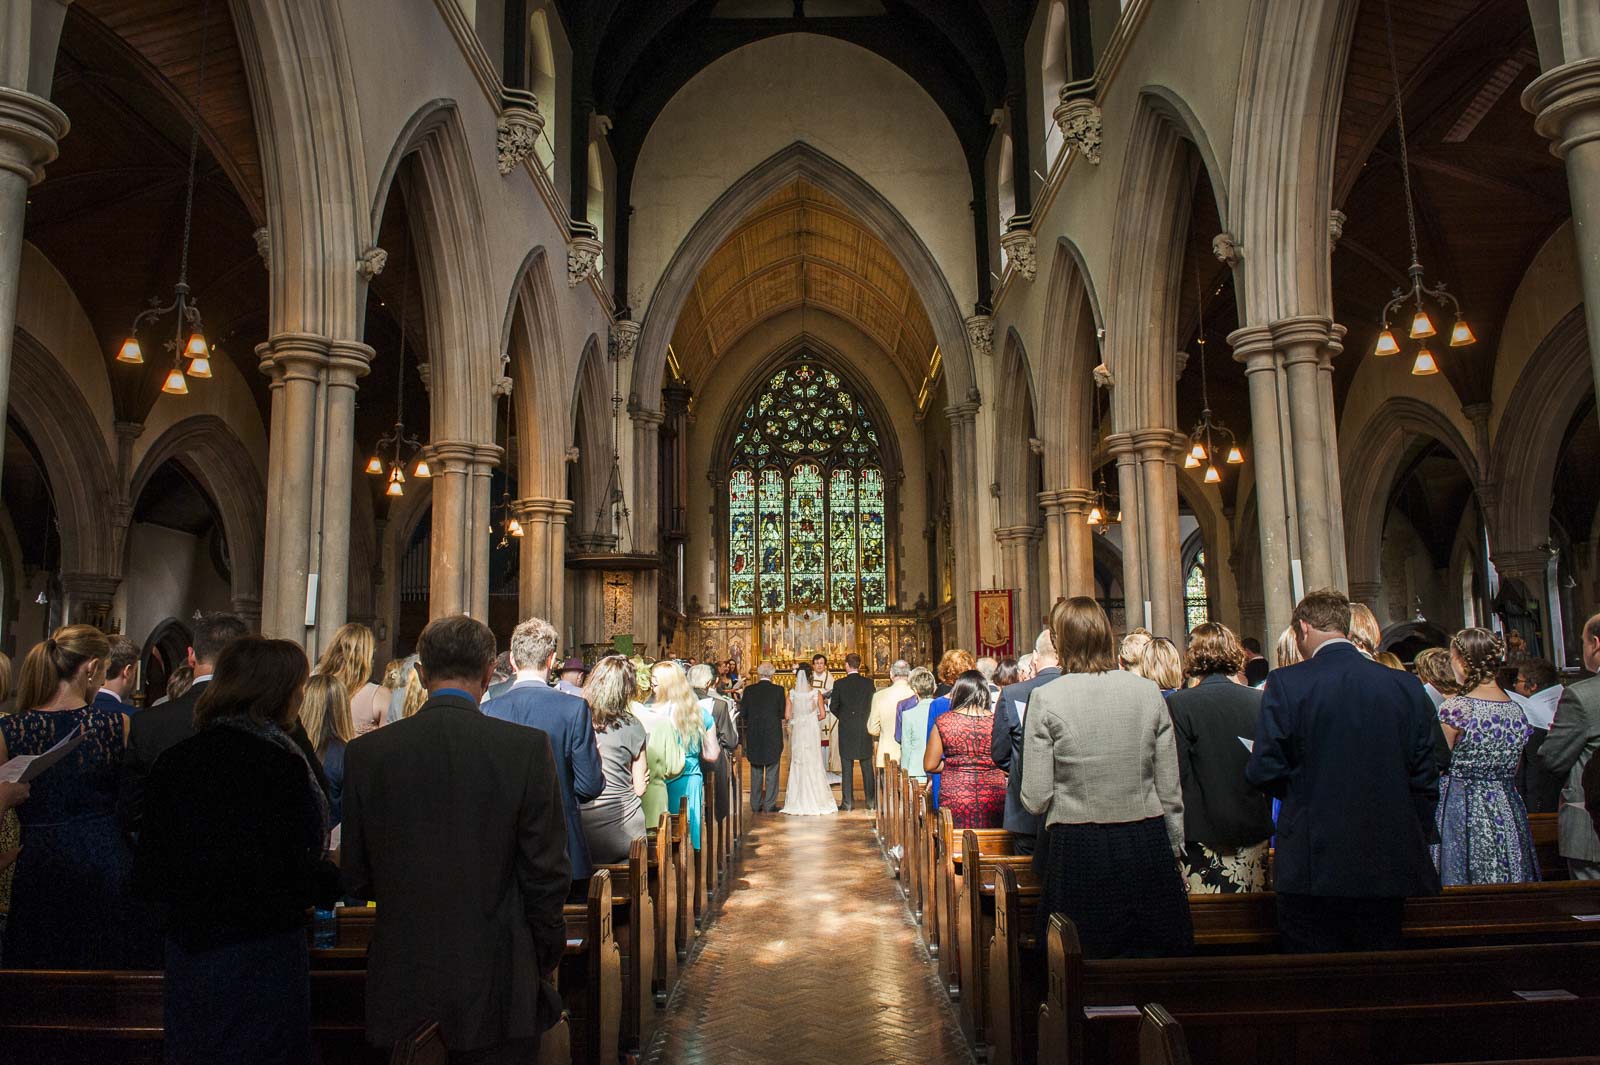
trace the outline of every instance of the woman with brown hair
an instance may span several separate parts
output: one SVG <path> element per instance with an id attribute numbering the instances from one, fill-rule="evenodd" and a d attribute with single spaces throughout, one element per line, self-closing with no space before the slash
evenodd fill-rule
<path id="1" fill-rule="evenodd" d="M 334 676 L 314 675 L 307 680 L 299 713 L 299 720 L 321 765 L 328 786 L 327 795 L 330 808 L 330 825 L 338 825 L 342 818 L 342 802 L 345 750 L 348 743 L 355 738 L 348 697 L 344 687 Z"/>
<path id="2" fill-rule="evenodd" d="M 1199 683 L 1171 694 L 1167 703 L 1176 739 L 1183 798 L 1185 843 L 1180 862 L 1190 893 L 1230 893 L 1266 890 L 1268 848 L 1273 829 L 1268 797 L 1251 787 L 1244 778 L 1246 766 L 1259 721 L 1263 693 L 1237 682 L 1247 656 L 1232 630 L 1220 624 L 1209 622 L 1194 627 L 1186 654 L 1185 673 Z"/>
<path id="3" fill-rule="evenodd" d="M 366 625 L 352 622 L 339 627 L 316 665 L 313 674 L 333 677 L 344 687 L 350 706 L 350 713 L 356 736 L 362 735 L 382 725 L 387 711 L 390 693 L 371 681 L 375 648 L 374 634 Z"/>
<path id="4" fill-rule="evenodd" d="M 175 1062 L 248 1061 L 262 1065 L 290 1065 L 311 1060 L 307 910 L 332 905 L 339 895 L 338 869 L 326 857 L 330 814 L 309 759 L 288 733 L 296 724 L 309 669 L 304 653 L 293 642 L 244 636 L 218 655 L 214 676 L 195 706 L 196 735 L 164 752 L 147 782 L 145 815 L 134 871 L 137 890 L 157 909 L 166 938 L 164 1010 L 166 1060 Z"/>
<path id="5" fill-rule="evenodd" d="M 609 864 L 627 861 L 631 840 L 645 835 L 647 827 L 641 799 L 649 783 L 645 755 L 648 736 L 644 725 L 630 708 L 637 687 L 634 667 L 626 657 L 616 654 L 603 657 L 589 674 L 582 696 L 589 705 L 605 783 L 602 794 L 580 807 L 581 822 L 593 863 Z"/>
<path id="6" fill-rule="evenodd" d="M 1525 806 L 1515 784 L 1522 751 L 1532 731 L 1520 706 L 1500 688 L 1494 677 L 1504 661 L 1505 645 L 1499 634 L 1475 627 L 1461 630 L 1450 641 L 1450 659 L 1459 690 L 1439 707 L 1439 719 L 1451 751 L 1449 773 L 1441 778 L 1436 818 L 1440 841 L 1434 850 L 1443 885 L 1529 882 L 1540 879 Z"/>
<path id="7" fill-rule="evenodd" d="M 133 942 L 128 892 L 131 858 L 116 816 L 119 776 L 129 725 L 127 715 L 96 709 L 91 703 L 102 682 L 110 642 L 96 627 L 70 624 L 30 650 L 19 671 L 17 713 L 0 717 L 0 763 L 18 755 L 40 755 L 74 734 L 81 737 L 76 748 L 31 783 L 30 798 L 15 810 L 21 823 L 23 848 L 16 862 L 5 944 L 6 968 L 113 969 L 133 967 L 151 960 Z"/>
<path id="8" fill-rule="evenodd" d="M 935 732 L 937 719 L 951 708 L 950 694 L 957 679 L 963 674 L 976 669 L 975 660 L 971 653 L 962 649 L 952 649 L 944 652 L 935 671 L 939 684 L 935 690 L 934 697 L 928 708 L 924 740 Z M 930 773 L 929 778 L 934 805 L 937 810 L 941 793 L 941 773 Z"/>
<path id="9" fill-rule="evenodd" d="M 1025 723 L 1021 799 L 1027 811 L 1046 816 L 1046 844 L 1039 857 L 1043 870 L 1042 922 L 1055 912 L 1073 919 L 1087 957 L 1169 956 L 1192 951 L 1193 931 L 1187 897 L 1175 858 L 1184 850 L 1184 816 L 1175 739 L 1165 700 L 1152 682 L 1119 668 L 1110 625 L 1103 609 L 1092 598 L 1076 597 L 1059 602 L 1051 613 L 1051 630 L 1064 675 L 1032 691 Z"/>

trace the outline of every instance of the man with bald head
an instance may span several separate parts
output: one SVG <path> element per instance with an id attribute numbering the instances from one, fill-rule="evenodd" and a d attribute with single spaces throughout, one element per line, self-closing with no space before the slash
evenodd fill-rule
<path id="1" fill-rule="evenodd" d="M 1585 804 L 1584 773 L 1600 743 L 1600 677 L 1592 676 L 1568 686 L 1560 698 L 1548 735 L 1535 756 L 1548 772 L 1565 778 L 1559 809 L 1559 849 L 1574 879 L 1600 880 L 1600 836 Z M 1582 633 L 1582 659 L 1589 673 L 1600 673 L 1600 612 L 1588 618 Z"/>

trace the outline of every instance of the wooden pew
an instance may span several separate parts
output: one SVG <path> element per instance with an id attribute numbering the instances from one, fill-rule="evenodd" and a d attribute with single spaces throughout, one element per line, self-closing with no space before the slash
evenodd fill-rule
<path id="1" fill-rule="evenodd" d="M 1569 871 L 1565 860 L 1559 856 L 1558 813 L 1529 814 L 1530 832 L 1541 877 L 1545 880 L 1568 879 Z"/>
<path id="2" fill-rule="evenodd" d="M 1048 931 L 1048 992 L 1039 1018 L 1039 1061 L 1059 1065 L 1093 1062 L 1114 1065 L 1137 1062 L 1137 1003 L 1159 1001 L 1182 1023 L 1194 1060 L 1234 1065 L 1438 1062 L 1477 1057 L 1585 1054 L 1600 1043 L 1600 942 L 1571 942 L 1347 954 L 1085 960 L 1072 922 L 1055 914 Z M 1541 997 L 1557 990 L 1569 998 Z"/>
<path id="3" fill-rule="evenodd" d="M 988 963 L 985 985 L 988 991 L 989 1065 L 1008 1065 L 1035 1060 L 1036 1012 L 1044 997 L 1044 969 L 1035 952 L 1028 949 L 1037 943 L 1036 927 L 1041 888 L 1032 868 L 998 864 L 984 868 L 986 881 L 992 868 L 993 888 L 983 887 L 993 895 L 994 932 L 988 944 Z"/>
<path id="4" fill-rule="evenodd" d="M 716 811 L 714 776 L 706 772 L 703 776 L 703 806 L 701 822 L 700 847 L 694 850 L 691 836 L 691 855 L 694 861 L 694 886 L 693 909 L 694 926 L 696 931 L 703 930 L 708 919 L 711 894 L 714 890 L 717 835 L 715 819 Z"/>
<path id="5" fill-rule="evenodd" d="M 614 1065 L 619 1059 L 619 1045 L 622 1028 L 622 964 L 614 933 L 612 888 L 609 871 L 601 869 L 590 880 L 587 898 L 584 904 L 569 904 L 563 909 L 567 922 L 567 944 L 555 977 L 571 1027 L 571 1058 L 573 1065 Z"/>
<path id="6" fill-rule="evenodd" d="M 612 890 L 612 912 L 614 933 L 622 964 L 622 1006 L 620 1048 L 624 1055 L 637 1054 L 648 1045 L 656 1027 L 654 980 L 656 964 L 657 922 L 650 886 L 649 859 L 650 840 L 643 837 L 631 841 L 628 862 L 597 867 L 609 873 Z"/>
<path id="7" fill-rule="evenodd" d="M 920 865 L 919 873 L 920 889 L 920 914 L 922 933 L 931 958 L 938 959 L 940 950 L 940 926 L 936 887 L 941 868 L 939 851 L 938 820 L 933 804 L 931 788 L 924 788 L 918 797 L 919 805 L 916 818 L 918 837 L 917 847 Z"/>
<path id="8" fill-rule="evenodd" d="M 960 989 L 958 1009 L 963 1031 L 976 1048 L 987 1044 L 989 1000 L 986 985 L 991 954 L 990 946 L 995 930 L 995 906 L 994 887 L 998 868 L 1004 864 L 1032 869 L 1032 856 L 1014 854 L 1014 835 L 1002 830 L 967 830 L 962 831 L 962 868 L 960 884 L 956 893 L 955 923 Z M 987 879 L 988 891 L 983 891 Z"/>
<path id="9" fill-rule="evenodd" d="M 658 821 L 658 825 L 648 832 L 650 886 L 654 924 L 654 966 L 651 985 L 655 1006 L 660 1007 L 665 1005 L 677 978 L 679 962 L 676 948 L 677 876 L 674 866 L 673 817 L 663 812 Z"/>
<path id="10" fill-rule="evenodd" d="M 907 901 L 915 919 L 920 923 L 926 904 L 928 881 L 927 841 L 925 821 L 927 807 L 923 796 L 929 791 L 922 783 L 913 780 L 907 790 L 905 823 L 908 841 L 907 853 L 910 864 Z"/>
<path id="11" fill-rule="evenodd" d="M 1139 1031 L 1139 1065 L 1191 1065 L 1191 1059 L 1181 1025 L 1159 1004 L 1152 1003 L 1142 1007 Z"/>
<path id="12" fill-rule="evenodd" d="M 692 864 L 694 860 L 694 853 L 689 837 L 687 799 L 682 799 L 671 821 L 676 910 L 674 917 L 675 948 L 680 967 L 686 960 L 693 940 L 692 923 L 694 909 Z"/>
<path id="13" fill-rule="evenodd" d="M 896 850 L 898 843 L 897 834 L 899 827 L 899 768 L 896 760 L 892 757 L 886 759 L 884 770 L 885 782 L 883 797 L 885 838 L 884 843 L 885 857 L 889 864 L 891 876 L 898 878 L 900 874 L 900 860 Z"/>
<path id="14" fill-rule="evenodd" d="M 935 881 L 936 905 L 940 906 L 940 969 L 952 994 L 959 996 L 965 993 L 962 984 L 962 954 L 966 946 L 963 942 L 959 907 L 962 901 L 964 834 L 956 834 L 949 810 L 939 810 L 937 814 L 940 872 Z M 981 850 L 986 850 L 992 855 L 1008 855 L 1013 853 L 1012 834 L 1002 829 L 966 830 L 975 833 Z"/>

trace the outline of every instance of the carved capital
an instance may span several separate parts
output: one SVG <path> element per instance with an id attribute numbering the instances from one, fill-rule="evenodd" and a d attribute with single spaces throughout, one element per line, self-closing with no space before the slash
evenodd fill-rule
<path id="1" fill-rule="evenodd" d="M 1345 225 L 1348 220 L 1348 216 L 1342 210 L 1334 209 L 1330 211 L 1329 222 L 1330 251 L 1336 248 L 1342 237 Z"/>
<path id="2" fill-rule="evenodd" d="M 1043 456 L 1045 451 L 1045 444 L 1042 439 L 1035 437 L 1030 437 L 1027 442 L 1030 453 L 1037 456 Z"/>
<path id="3" fill-rule="evenodd" d="M 270 231 L 264 226 L 253 231 L 253 237 L 258 255 L 262 262 L 264 268 L 270 271 L 271 267 L 271 252 Z"/>
<path id="4" fill-rule="evenodd" d="M 1092 374 L 1095 383 L 1099 388 L 1109 389 L 1115 386 L 1115 378 L 1106 362 L 1101 362 L 1093 369 Z"/>
<path id="5" fill-rule="evenodd" d="M 505 100 L 497 122 L 497 141 L 496 145 L 497 169 L 502 176 L 507 175 L 525 160 L 533 155 L 545 124 L 545 118 L 540 110 L 537 98 L 529 91 L 508 89 L 505 93 Z"/>
<path id="6" fill-rule="evenodd" d="M 380 247 L 372 246 L 365 250 L 358 258 L 356 268 L 359 275 L 363 280 L 370 283 L 376 277 L 382 273 L 386 265 L 388 253 Z"/>
<path id="7" fill-rule="evenodd" d="M 431 362 L 419 362 L 416 369 L 425 391 L 431 394 Z"/>
<path id="8" fill-rule="evenodd" d="M 1064 86 L 1061 93 L 1061 101 L 1053 111 L 1053 118 L 1062 132 L 1068 147 L 1082 152 L 1091 164 L 1098 165 L 1101 161 L 1101 153 L 1103 122 L 1100 107 L 1087 97 L 1068 98 L 1068 90 Z"/>
<path id="9" fill-rule="evenodd" d="M 495 398 L 507 397 L 511 395 L 513 391 L 513 380 L 508 376 L 501 376 L 495 380 L 491 388 L 491 393 Z"/>
<path id="10" fill-rule="evenodd" d="M 1224 231 L 1214 236 L 1212 243 L 1212 252 L 1217 259 L 1231 269 L 1236 267 L 1242 258 L 1242 246 L 1231 233 Z"/>
<path id="11" fill-rule="evenodd" d="M 1190 357 L 1189 352 L 1180 348 L 1175 353 L 1174 359 L 1175 373 L 1175 380 L 1181 378 L 1185 370 Z"/>
<path id="12" fill-rule="evenodd" d="M 1033 231 L 1028 226 L 1016 226 L 1007 231 L 1001 238 L 1000 243 L 1008 258 L 1010 266 L 1015 267 L 1028 282 L 1035 281 L 1037 274 L 1037 243 Z"/>
<path id="13" fill-rule="evenodd" d="M 596 236 L 576 234 L 571 239 L 568 249 L 568 279 L 569 287 L 575 287 L 587 279 L 599 273 L 599 262 L 604 249 L 603 243 Z"/>
<path id="14" fill-rule="evenodd" d="M 641 332 L 641 324 L 630 320 L 617 320 L 612 323 L 608 345 L 608 351 L 611 358 L 619 361 L 630 359 L 636 350 Z"/>
<path id="15" fill-rule="evenodd" d="M 969 343 L 974 355 L 991 356 L 993 352 L 993 340 L 994 320 L 991 314 L 974 314 L 964 319 Z"/>
<path id="16" fill-rule="evenodd" d="M 1535 115 L 1534 125 L 1537 132 L 1551 141 L 1551 154 L 1564 159 L 1573 148 L 1600 138 L 1600 124 L 1594 121 L 1595 114 L 1600 111 L 1600 57 L 1590 57 L 1563 64 L 1541 75 L 1524 89 L 1521 98 L 1522 106 Z"/>
<path id="17" fill-rule="evenodd" d="M 564 457 L 565 464 L 575 464 L 579 461 L 581 453 L 577 446 L 570 446 L 565 450 Z"/>
<path id="18" fill-rule="evenodd" d="M 18 174 L 31 186 L 44 178 L 44 165 L 54 160 L 58 153 L 58 141 L 68 132 L 69 124 L 66 114 L 49 101 L 22 90 L 0 85 L 0 171 L 8 171 Z"/>

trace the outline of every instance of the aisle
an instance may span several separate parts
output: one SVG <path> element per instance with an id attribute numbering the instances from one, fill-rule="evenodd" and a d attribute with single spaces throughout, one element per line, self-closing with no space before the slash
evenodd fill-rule
<path id="1" fill-rule="evenodd" d="M 873 837 L 871 814 L 860 811 L 828 818 L 793 818 L 772 814 L 753 816 L 736 883 L 668 1008 L 654 1061 L 669 1065 L 735 1065 L 759 1063 L 970 1065 L 972 1058 L 893 880 L 888 878 Z"/>

